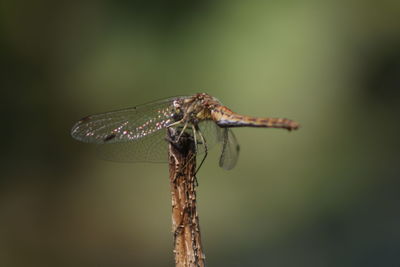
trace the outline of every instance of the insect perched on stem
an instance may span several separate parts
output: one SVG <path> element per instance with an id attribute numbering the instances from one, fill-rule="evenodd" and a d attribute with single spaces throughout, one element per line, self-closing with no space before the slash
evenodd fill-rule
<path id="1" fill-rule="evenodd" d="M 183 96 L 170 98 L 126 109 L 88 116 L 77 122 L 73 127 L 71 133 L 74 138 L 80 141 L 89 143 L 102 144 L 99 148 L 102 157 L 108 159 L 119 161 L 154 162 L 168 162 L 167 155 L 166 128 L 175 127 L 179 130 L 180 134 L 189 133 L 193 136 L 198 154 L 204 154 L 203 163 L 209 148 L 218 143 L 223 144 L 219 164 L 224 169 L 232 169 L 236 164 L 239 153 L 239 146 L 231 128 L 236 127 L 250 127 L 281 128 L 291 131 L 299 128 L 299 123 L 283 118 L 262 118 L 240 115 L 232 111 L 215 98 L 205 93 L 199 93 L 192 96 Z"/>

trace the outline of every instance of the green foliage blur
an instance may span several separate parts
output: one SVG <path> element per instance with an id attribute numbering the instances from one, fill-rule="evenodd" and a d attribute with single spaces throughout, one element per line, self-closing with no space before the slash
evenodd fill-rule
<path id="1" fill-rule="evenodd" d="M 203 242 L 208 266 L 400 266 L 400 140 L 400 1 L 177 1 L 103 1 L 89 2 L 4 0 L 0 9 L 1 100 L 2 140 L 0 191 L 0 267 L 42 266 L 173 266 L 168 168 L 167 164 L 124 164 L 98 160 L 89 145 L 77 142 L 70 137 L 70 129 L 75 122 L 86 115 L 128 107 L 171 96 L 207 92 L 238 113 L 257 116 L 286 117 L 300 122 L 303 128 L 294 132 L 272 129 L 234 129 L 242 148 L 236 169 L 227 172 L 218 167 L 219 148 L 214 148 L 199 173 L 198 203 Z"/>

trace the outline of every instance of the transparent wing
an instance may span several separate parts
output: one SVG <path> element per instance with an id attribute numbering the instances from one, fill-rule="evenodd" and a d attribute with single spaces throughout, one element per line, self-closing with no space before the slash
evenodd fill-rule
<path id="1" fill-rule="evenodd" d="M 102 144 L 97 146 L 97 153 L 100 158 L 107 160 L 122 162 L 168 162 L 168 142 L 166 141 L 167 133 L 167 129 L 162 129 L 143 138 L 139 140 L 131 142 L 122 142 L 116 143 Z"/>
<path id="2" fill-rule="evenodd" d="M 165 128 L 173 122 L 173 108 L 172 101 L 177 98 L 170 98 L 135 107 L 106 113 L 93 115 L 83 118 L 74 125 L 71 131 L 71 135 L 76 139 L 83 142 L 101 144 L 106 144 L 133 141 L 153 134 L 158 131 Z"/>
<path id="3" fill-rule="evenodd" d="M 233 168 L 236 164 L 238 159 L 240 148 L 240 147 L 234 134 L 232 130 L 228 128 L 220 128 L 220 132 L 219 136 L 222 140 L 222 152 L 220 157 L 219 166 L 224 169 L 229 170 Z"/>
<path id="4" fill-rule="evenodd" d="M 220 157 L 219 166 L 227 170 L 232 169 L 236 164 L 238 159 L 240 147 L 235 136 L 233 132 L 230 128 L 222 128 L 217 125 L 214 121 L 207 120 L 199 123 L 199 127 L 202 134 L 205 140 L 207 145 L 207 149 L 209 150 L 217 144 L 222 144 L 222 152 Z M 205 146 L 201 144 L 200 136 L 198 139 L 198 150 L 197 154 L 200 155 L 205 153 Z"/>
<path id="5" fill-rule="evenodd" d="M 97 146 L 97 153 L 100 158 L 113 161 L 126 162 L 168 162 L 168 152 L 167 129 L 162 129 L 164 130 L 157 131 L 139 140 L 132 142 L 104 143 Z M 213 121 L 204 121 L 200 122 L 199 126 L 207 144 L 207 149 L 210 149 L 218 143 L 222 142 L 222 139 L 218 137 L 220 129 Z M 201 142 L 199 135 L 197 135 L 198 148 L 197 155 L 201 155 L 205 153 L 204 145 Z M 193 134 L 189 126 L 188 132 L 193 135 Z"/>
<path id="6" fill-rule="evenodd" d="M 205 146 L 201 143 L 202 141 L 200 135 L 201 134 L 205 140 L 207 147 L 208 151 L 209 150 L 217 144 L 222 142 L 222 139 L 220 138 L 221 132 L 220 134 L 221 129 L 215 122 L 210 120 L 206 120 L 199 123 L 199 127 L 200 131 L 197 136 L 198 148 L 197 154 L 204 154 L 205 152 Z"/>

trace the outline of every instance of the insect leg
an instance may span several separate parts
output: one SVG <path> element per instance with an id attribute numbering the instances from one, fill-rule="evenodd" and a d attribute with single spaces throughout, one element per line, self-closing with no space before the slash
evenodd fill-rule
<path id="1" fill-rule="evenodd" d="M 195 135 L 197 131 L 197 133 L 198 133 L 202 143 L 204 146 L 204 156 L 201 161 L 199 165 L 199 166 L 195 172 L 194 176 L 195 176 L 201 167 L 205 160 L 208 154 L 208 149 L 206 141 L 200 129 L 196 123 L 194 126 L 193 124 L 194 130 Z M 197 151 L 197 146 L 196 148 Z M 197 143 L 195 144 L 197 145 Z"/>
<path id="2" fill-rule="evenodd" d="M 182 135 L 186 129 L 188 124 L 188 122 L 185 122 L 185 123 L 182 129 L 179 134 L 177 140 L 176 138 L 176 142 L 180 142 L 179 141 Z"/>

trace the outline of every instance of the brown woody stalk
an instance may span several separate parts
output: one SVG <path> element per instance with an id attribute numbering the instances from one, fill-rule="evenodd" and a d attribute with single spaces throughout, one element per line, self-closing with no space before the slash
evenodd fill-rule
<path id="1" fill-rule="evenodd" d="M 172 201 L 172 229 L 174 236 L 174 245 L 175 265 L 181 267 L 201 267 L 205 266 L 205 256 L 202 249 L 199 219 L 196 206 L 196 189 L 197 183 L 195 175 L 196 169 L 196 157 L 194 140 L 192 136 L 186 133 L 182 134 L 177 142 L 177 133 L 174 129 L 170 128 L 168 132 L 170 142 L 169 147 L 169 163 L 170 181 Z"/>

